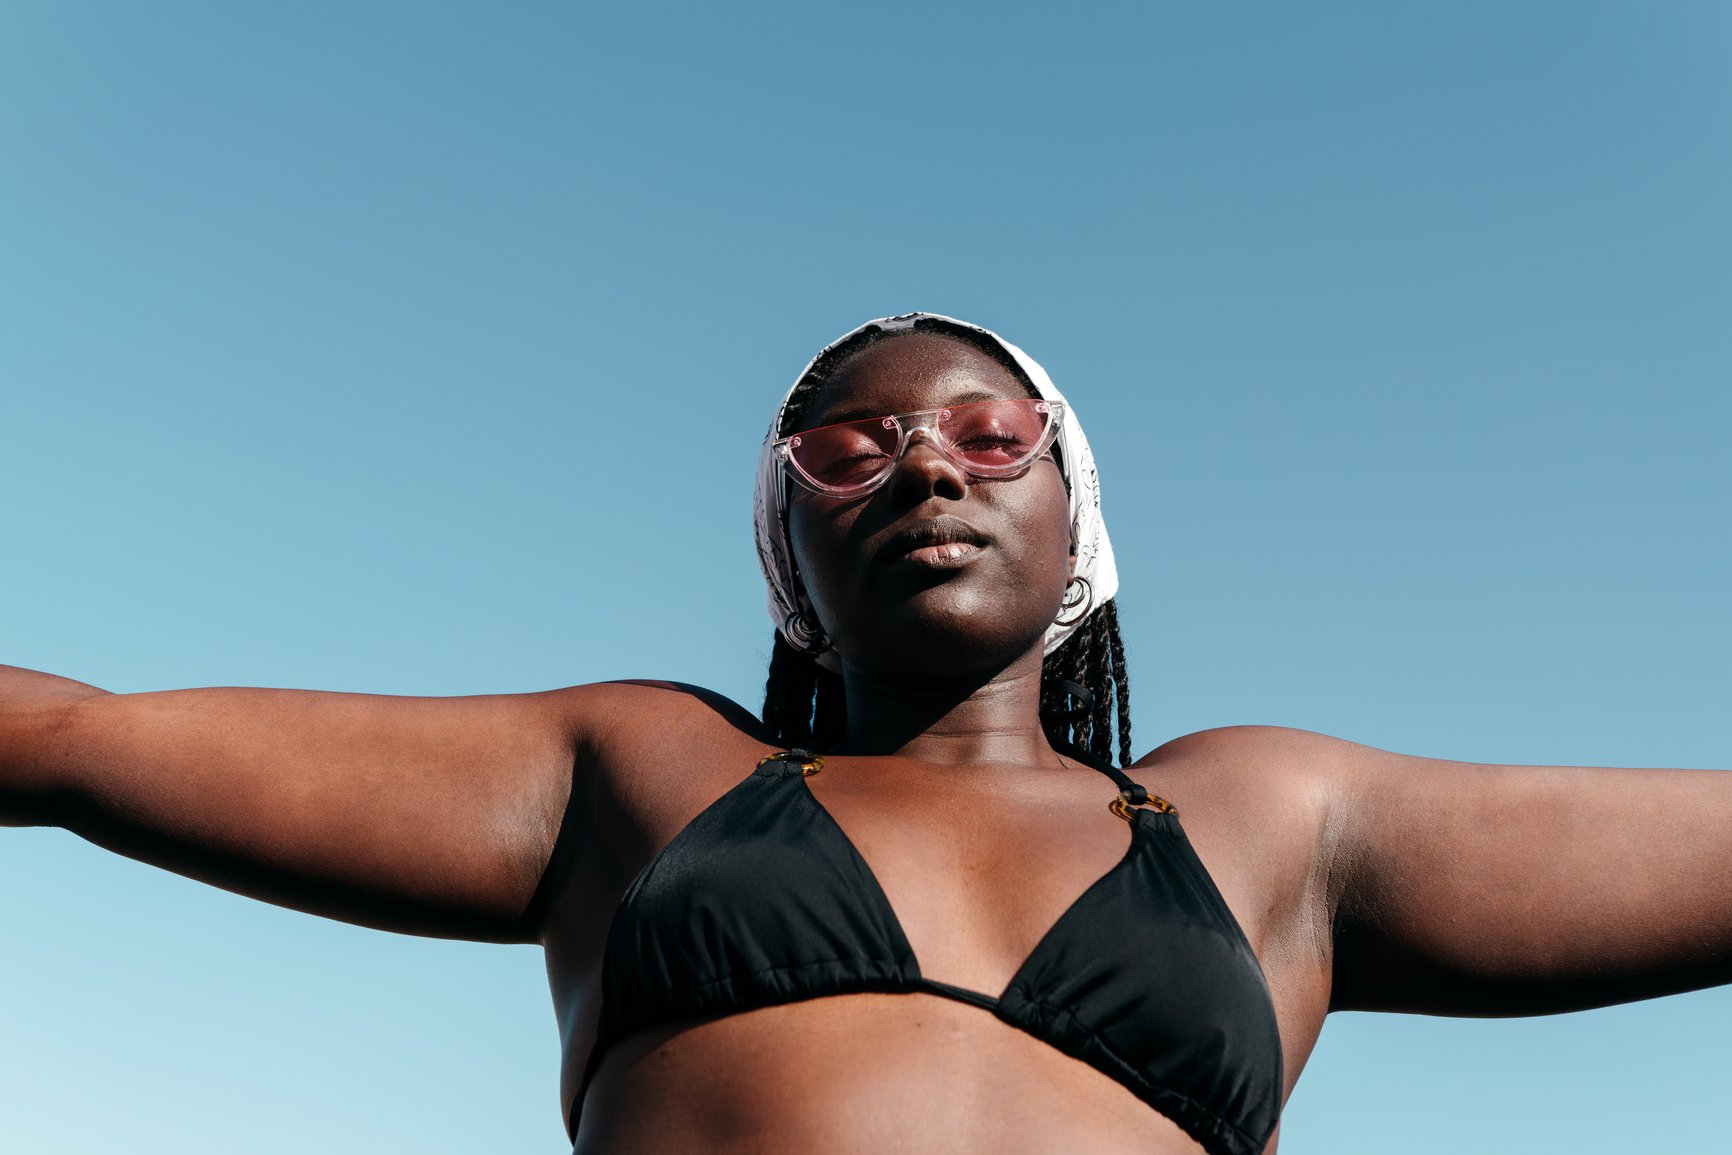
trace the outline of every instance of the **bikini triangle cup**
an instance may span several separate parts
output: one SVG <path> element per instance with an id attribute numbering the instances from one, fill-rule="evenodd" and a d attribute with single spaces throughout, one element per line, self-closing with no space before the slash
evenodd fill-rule
<path id="1" fill-rule="evenodd" d="M 824 762 L 803 749 L 773 755 L 688 823 L 631 882 L 615 912 L 603 954 L 601 1022 L 568 1123 L 574 1139 L 583 1101 L 611 1046 L 633 1033 L 666 1024 L 717 1017 L 810 998 L 865 992 L 926 993 L 972 1004 L 1103 1072 L 1188 1132 L 1213 1155 L 1254 1155 L 1263 1149 L 1278 1119 L 1282 1085 L 1281 1050 L 1273 1006 L 1255 953 L 1187 839 L 1172 807 L 1116 769 L 1078 749 L 1063 752 L 1112 778 L 1120 792 L 1108 806 L 1133 827 L 1127 853 L 1059 915 L 997 997 L 926 978 L 876 877 L 847 835 L 804 783 Z"/>

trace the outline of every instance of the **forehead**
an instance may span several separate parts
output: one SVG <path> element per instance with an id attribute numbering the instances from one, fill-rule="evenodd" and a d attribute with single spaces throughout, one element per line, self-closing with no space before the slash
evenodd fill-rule
<path id="1" fill-rule="evenodd" d="M 934 334 L 915 333 L 878 342 L 849 359 L 820 392 L 800 425 L 809 428 L 859 417 L 936 408 L 969 400 L 1029 397 L 1028 391 L 1016 376 L 986 354 L 958 340 Z"/>

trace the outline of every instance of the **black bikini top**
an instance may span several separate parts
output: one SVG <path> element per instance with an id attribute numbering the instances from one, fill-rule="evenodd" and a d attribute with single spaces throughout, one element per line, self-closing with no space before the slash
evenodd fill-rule
<path id="1" fill-rule="evenodd" d="M 823 760 L 802 751 L 773 756 L 689 823 L 632 881 L 616 911 L 605 946 L 599 1031 L 568 1124 L 574 1139 L 585 1093 L 609 1047 L 650 1026 L 739 1012 L 811 998 L 861 992 L 923 992 L 971 1003 L 1109 1075 L 1194 1137 L 1211 1155 L 1258 1155 L 1278 1122 L 1282 1088 L 1282 1057 L 1275 1014 L 1262 972 L 1244 935 L 1182 831 L 1175 811 L 1111 766 L 1069 749 L 1065 752 L 1114 778 L 1122 792 L 1111 808 L 1133 826 L 1132 842 L 1124 857 L 1065 910 L 997 997 L 926 979 L 880 886 L 858 851 L 805 785 Z"/>

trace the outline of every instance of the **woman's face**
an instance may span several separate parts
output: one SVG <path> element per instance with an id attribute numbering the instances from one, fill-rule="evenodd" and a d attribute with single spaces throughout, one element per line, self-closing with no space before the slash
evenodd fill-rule
<path id="1" fill-rule="evenodd" d="M 788 515 L 794 556 L 812 612 L 847 665 L 878 676 L 926 681 L 999 669 L 1034 650 L 1057 613 L 1074 565 L 1066 490 L 1059 469 L 1049 455 L 1038 460 L 1022 476 L 997 480 L 974 480 L 918 436 L 883 485 L 863 498 L 834 499 L 797 487 Z M 800 424 L 812 428 L 854 418 L 932 409 L 973 400 L 1026 398 L 1029 394 L 1015 376 L 983 353 L 945 336 L 917 333 L 884 340 L 850 359 L 820 393 Z"/>

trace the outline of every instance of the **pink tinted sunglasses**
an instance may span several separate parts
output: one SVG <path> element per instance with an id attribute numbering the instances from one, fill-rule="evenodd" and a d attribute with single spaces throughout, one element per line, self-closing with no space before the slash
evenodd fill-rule
<path id="1" fill-rule="evenodd" d="M 867 494 L 882 485 L 890 476 L 919 431 L 946 458 L 974 479 L 999 479 L 1017 476 L 1048 450 L 1056 436 L 1064 409 L 1062 402 L 1028 398 L 968 402 L 949 407 L 854 420 L 803 431 L 771 443 L 773 451 L 794 480 L 812 491 L 831 497 L 850 498 Z"/>

